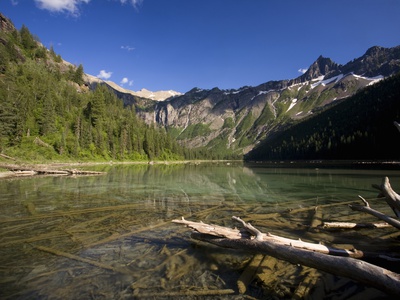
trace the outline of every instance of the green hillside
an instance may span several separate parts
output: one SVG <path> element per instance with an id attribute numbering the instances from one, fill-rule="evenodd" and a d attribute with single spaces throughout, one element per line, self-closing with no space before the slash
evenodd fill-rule
<path id="1" fill-rule="evenodd" d="M 24 25 L 19 31 L 11 26 L 12 30 L 0 31 L 0 153 L 25 160 L 38 162 L 42 161 L 93 160 L 172 160 L 183 159 L 187 156 L 195 156 L 190 151 L 181 146 L 163 129 L 147 125 L 137 117 L 133 106 L 124 107 L 122 101 L 106 87 L 99 85 L 93 92 L 86 86 L 82 77 L 84 75 L 83 66 L 74 66 L 63 61 L 59 55 L 41 45 Z"/>
<path id="2" fill-rule="evenodd" d="M 293 125 L 281 132 L 268 138 L 261 143 L 246 156 L 245 160 L 291 160 L 314 159 L 335 159 L 339 160 L 346 159 L 384 160 L 388 159 L 396 160 L 400 158 L 399 144 L 400 138 L 400 133 L 393 124 L 395 120 L 400 123 L 400 73 L 373 85 L 365 88 L 353 96 L 341 101 L 332 107 Z"/>

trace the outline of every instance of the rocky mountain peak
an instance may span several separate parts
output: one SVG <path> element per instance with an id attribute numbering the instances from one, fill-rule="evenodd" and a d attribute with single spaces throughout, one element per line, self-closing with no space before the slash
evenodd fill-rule
<path id="1" fill-rule="evenodd" d="M 378 46 L 374 46 L 370 48 L 366 51 L 365 56 L 372 56 L 379 55 L 380 52 L 385 50 L 385 48 Z"/>
<path id="2" fill-rule="evenodd" d="M 317 78 L 321 76 L 325 76 L 334 72 L 336 72 L 340 69 L 340 65 L 336 63 L 329 58 L 326 58 L 321 55 L 318 58 L 301 77 L 302 81 L 309 81 L 313 79 Z"/>
<path id="3" fill-rule="evenodd" d="M 157 101 L 163 101 L 169 98 L 179 96 L 183 94 L 181 93 L 176 91 L 170 90 L 162 90 L 153 92 L 144 88 L 143 87 L 140 91 L 134 92 L 133 93 L 138 96 L 141 97 Z"/>

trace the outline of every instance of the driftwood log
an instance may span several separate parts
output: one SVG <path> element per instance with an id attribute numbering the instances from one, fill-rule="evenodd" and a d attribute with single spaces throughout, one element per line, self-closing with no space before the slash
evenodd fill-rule
<path id="1" fill-rule="evenodd" d="M 382 220 L 396 228 L 400 230 L 400 221 L 398 220 L 371 208 L 368 202 L 360 196 L 359 196 L 364 203 L 364 206 L 360 205 L 349 205 L 349 207 L 353 210 L 364 212 L 374 216 L 379 219 Z"/>
<path id="2" fill-rule="evenodd" d="M 352 229 L 369 228 L 373 229 L 374 228 L 385 228 L 392 227 L 391 225 L 386 222 L 376 223 L 363 223 L 343 222 L 323 222 L 323 223 L 322 227 L 328 229 Z"/>
<path id="3" fill-rule="evenodd" d="M 171 221 L 178 224 L 185 225 L 195 230 L 190 237 L 194 239 L 214 244 L 223 247 L 250 251 L 255 253 L 267 255 L 293 263 L 310 267 L 336 275 L 348 278 L 369 286 L 374 287 L 388 294 L 398 296 L 400 292 L 400 275 L 384 268 L 369 263 L 359 259 L 367 256 L 363 251 L 353 249 L 349 250 L 334 248 L 319 244 L 310 243 L 299 240 L 295 240 L 261 232 L 250 224 L 237 217 L 231 217 L 242 224 L 242 230 L 207 224 L 200 222 L 194 222 L 183 219 Z M 379 190 L 398 218 L 400 214 L 400 195 L 394 192 L 390 185 L 388 177 L 383 177 L 381 185 L 372 185 Z M 365 205 L 350 205 L 351 209 L 368 213 L 386 222 L 383 226 L 391 225 L 400 230 L 400 221 L 371 208 L 366 200 L 359 196 Z M 314 222 L 320 227 L 321 220 L 319 214 Z M 379 226 L 372 225 L 373 229 Z M 376 255 L 384 258 L 385 255 Z M 357 226 L 353 224 L 350 227 Z"/>
<path id="4" fill-rule="evenodd" d="M 296 248 L 331 255 L 358 258 L 362 258 L 368 256 L 368 254 L 356 249 L 351 249 L 351 250 L 335 248 L 320 244 L 305 242 L 300 239 L 296 240 L 274 235 L 270 233 L 260 233 L 259 240 Z M 185 225 L 200 233 L 234 240 L 241 239 L 250 239 L 252 238 L 251 234 L 246 229 L 249 225 L 239 218 L 234 216 L 233 219 L 243 224 L 245 230 L 233 229 L 216 225 L 211 225 L 200 222 L 194 222 L 183 219 L 179 220 L 173 220 L 172 222 Z M 380 255 L 374 255 L 375 257 Z"/>
<path id="5" fill-rule="evenodd" d="M 400 124 L 398 122 L 394 121 L 394 123 L 393 123 L 398 130 L 400 131 Z"/>
<path id="6" fill-rule="evenodd" d="M 376 288 L 388 294 L 395 295 L 400 295 L 400 275 L 391 271 L 369 263 L 353 258 L 352 251 L 346 250 L 327 248 L 328 253 L 318 252 L 310 249 L 326 246 L 288 239 L 261 232 L 250 224 L 245 222 L 236 216 L 232 218 L 243 225 L 244 230 L 233 229 L 225 227 L 197 222 L 188 221 L 184 219 L 180 220 L 173 220 L 172 222 L 185 225 L 196 231 L 190 236 L 194 239 L 214 244 L 221 247 L 245 250 L 257 253 L 269 255 L 289 262 L 295 264 L 299 264 L 317 269 L 340 276 L 346 277 L 359 282 Z M 330 255 L 326 254 L 345 255 L 349 257 Z"/>
<path id="7" fill-rule="evenodd" d="M 91 171 L 87 171 L 75 169 L 54 169 L 45 167 L 31 166 L 24 166 L 13 164 L 0 164 L 0 168 L 4 168 L 12 172 L 6 177 L 26 176 L 41 175 L 63 176 L 78 175 L 100 175 L 105 174 L 105 172 Z"/>
<path id="8" fill-rule="evenodd" d="M 380 191 L 380 193 L 377 197 L 385 197 L 385 200 L 387 203 L 392 209 L 395 214 L 399 219 L 400 215 L 400 195 L 395 192 L 392 188 L 390 184 L 389 179 L 388 177 L 383 177 L 381 185 L 372 185 L 372 186 Z"/>

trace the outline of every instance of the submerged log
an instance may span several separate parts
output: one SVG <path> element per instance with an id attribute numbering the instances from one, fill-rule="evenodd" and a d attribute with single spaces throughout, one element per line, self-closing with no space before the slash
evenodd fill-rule
<path id="1" fill-rule="evenodd" d="M 240 218 L 232 217 L 242 224 L 248 234 L 243 234 L 238 230 L 200 223 L 183 220 L 173 220 L 173 222 L 186 225 L 192 228 L 197 232 L 192 233 L 192 238 L 214 244 L 218 246 L 251 251 L 256 253 L 270 255 L 294 264 L 299 264 L 314 268 L 337 275 L 349 278 L 364 284 L 374 287 L 392 295 L 398 295 L 400 292 L 400 275 L 388 270 L 372 264 L 349 257 L 340 257 L 303 249 L 290 244 L 280 242 L 279 239 L 273 238 L 268 234 L 261 233 L 258 229 L 254 228 L 251 224 L 243 222 Z M 227 231 L 230 237 L 225 236 Z"/>
<path id="2" fill-rule="evenodd" d="M 312 219 L 311 222 L 310 226 L 309 231 L 316 231 L 318 227 L 322 224 L 322 209 L 317 206 L 316 206 L 314 210 L 314 214 Z"/>
<path id="3" fill-rule="evenodd" d="M 116 273 L 120 273 L 128 275 L 130 275 L 133 273 L 126 268 L 120 268 L 112 266 L 96 261 L 78 256 L 62 251 L 42 246 L 38 246 L 33 245 L 34 248 L 41 251 L 68 258 L 79 262 L 83 262 L 83 263 L 92 265 L 106 270 L 110 270 Z"/>
<path id="4" fill-rule="evenodd" d="M 256 254 L 251 260 L 239 278 L 237 282 L 238 289 L 240 294 L 244 294 L 247 290 L 247 286 L 251 283 L 256 273 L 256 272 L 264 257 L 264 255 L 258 254 Z"/>
<path id="5" fill-rule="evenodd" d="M 133 295 L 137 297 L 138 298 L 155 298 L 160 299 L 158 298 L 177 297 L 196 297 L 211 296 L 215 296 L 230 295 L 235 294 L 235 291 L 231 289 L 204 289 L 202 290 L 191 290 L 175 291 L 153 292 L 139 292 Z"/>

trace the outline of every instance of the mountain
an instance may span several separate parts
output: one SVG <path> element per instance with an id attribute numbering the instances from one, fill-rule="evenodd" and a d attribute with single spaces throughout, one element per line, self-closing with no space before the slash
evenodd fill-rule
<path id="1" fill-rule="evenodd" d="M 153 92 L 144 88 L 139 91 L 135 92 L 134 92 L 137 96 L 150 99 L 153 100 L 159 101 L 163 101 L 172 97 L 174 97 L 182 95 L 182 93 L 171 90 L 163 91 L 162 90 L 160 91 Z"/>
<path id="2" fill-rule="evenodd" d="M 91 93 L 110 92 L 122 101 L 124 107 L 129 109 L 132 105 L 137 116 L 153 127 L 162 127 L 182 145 L 209 154 L 214 158 L 238 158 L 248 153 L 256 146 L 282 134 L 297 124 L 336 106 L 342 102 L 346 102 L 352 96 L 400 71 L 400 46 L 389 48 L 374 46 L 367 50 L 364 55 L 343 65 L 336 63 L 329 58 L 319 56 L 302 76 L 292 79 L 269 81 L 256 86 L 245 86 L 238 89 L 222 90 L 217 87 L 210 89 L 195 88 L 184 94 L 177 95 L 171 91 L 166 91 L 168 99 L 156 98 L 156 93 L 145 90 L 136 92 L 125 89 L 112 82 L 107 82 L 83 73 L 83 66 L 77 67 L 64 61 L 50 49 L 46 49 L 35 40 L 26 28 L 21 28 L 20 32 L 16 32 L 2 15 L 0 21 L 1 30 L 5 33 L 0 35 L 0 73 L 4 73 L 7 69 L 29 78 L 40 76 L 39 71 L 49 77 L 62 78 L 69 86 L 73 86 L 80 96 L 72 99 L 84 98 L 79 106 L 84 109 L 81 115 L 65 128 L 71 129 L 81 117 L 93 119 L 84 120 L 96 128 L 96 118 L 91 115 L 98 112 L 91 107 L 93 101 Z M 55 123 L 42 116 L 48 107 L 38 109 L 34 108 L 28 115 L 31 119 L 26 119 L 27 123 L 37 127 L 39 134 L 45 121 L 54 127 Z M 110 131 L 106 133 L 97 128 L 98 143 L 102 142 L 106 135 L 120 134 L 124 131 Z M 19 63 L 21 67 L 28 62 L 26 75 L 14 68 Z M 9 88 L 1 90 L 4 95 L 12 91 Z M 17 88 L 25 87 L 27 94 L 30 86 L 26 84 Z M 18 99 L 30 99 L 16 95 Z M 60 106 L 49 106 L 52 110 Z M 75 136 L 80 137 L 79 132 L 74 132 Z M 47 95 L 42 90 L 39 95 Z M 107 93 L 105 99 L 112 98 Z M 342 120 L 345 124 L 352 120 Z M 45 69 L 50 70 L 51 74 L 47 74 Z M 116 102 L 112 99 L 107 105 Z M 118 141 L 126 142 L 124 137 Z M 106 111 L 113 110 L 108 106 Z M 28 76 L 29 72 L 37 72 Z M 61 94 L 57 93 L 58 101 Z M 19 134 L 27 128 L 22 128 Z M 92 132 L 89 137 L 94 138 Z M 104 108 L 99 107 L 102 113 Z M 34 64 L 38 64 L 36 70 Z M 122 105 L 119 101 L 116 105 Z"/>
<path id="3" fill-rule="evenodd" d="M 136 109 L 140 116 L 148 123 L 155 123 L 168 129 L 182 143 L 190 147 L 203 147 L 221 152 L 232 152 L 238 154 L 245 154 L 263 139 L 280 131 L 295 121 L 300 120 L 353 95 L 360 90 L 400 71 L 400 46 L 389 48 L 374 46 L 367 50 L 364 55 L 343 65 L 338 64 L 320 55 L 304 74 L 294 79 L 286 80 L 270 81 L 256 86 L 246 86 L 239 89 L 223 90 L 216 87 L 208 90 L 195 88 L 184 94 L 161 102 L 157 102 L 153 107 L 144 109 Z"/>
<path id="4" fill-rule="evenodd" d="M 399 159 L 397 144 L 400 137 L 399 131 L 395 125 L 400 121 L 400 72 L 376 84 L 366 87 L 352 96 L 309 117 L 293 123 L 284 130 L 279 131 L 274 135 L 270 135 L 245 156 L 245 160 L 255 161 L 320 160 L 350 160 L 377 161 L 381 160 L 394 161 Z"/>
<path id="5" fill-rule="evenodd" d="M 47 49 L 32 35 L 27 27 L 23 25 L 20 30 L 16 29 L 10 20 L 0 13 L 0 153 L 3 155 L 0 160 L 11 157 L 35 162 L 54 161 L 122 161 L 181 160 L 188 156 L 197 158 L 199 152 L 190 150 L 181 146 L 162 128 L 148 125 L 138 117 L 131 105 L 124 105 L 119 97 L 125 97 L 131 101 L 140 109 L 151 108 L 155 101 L 133 95 L 112 83 L 106 83 L 84 73 L 82 65 L 76 66 L 65 61 L 51 49 Z"/>
<path id="6" fill-rule="evenodd" d="M 163 91 L 150 91 L 144 88 L 139 91 L 134 91 L 126 89 L 111 81 L 105 81 L 97 77 L 85 73 L 85 80 L 93 89 L 99 84 L 107 85 L 110 89 L 115 91 L 116 93 L 127 94 L 137 97 L 147 99 L 158 101 L 163 101 L 170 98 L 182 95 L 182 93 L 175 91 L 171 90 Z M 127 101 L 126 105 L 128 105 L 130 101 Z"/>

